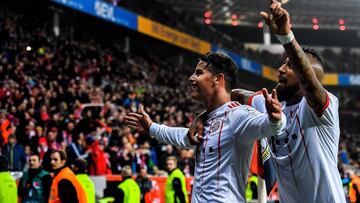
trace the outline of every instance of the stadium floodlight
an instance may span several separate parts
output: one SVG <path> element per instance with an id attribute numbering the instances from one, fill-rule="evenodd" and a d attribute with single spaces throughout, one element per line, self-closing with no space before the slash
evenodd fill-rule
<path id="1" fill-rule="evenodd" d="M 313 19 L 312 17 L 312 23 L 314 24 L 318 24 L 319 21 L 318 18 L 314 17 Z"/>

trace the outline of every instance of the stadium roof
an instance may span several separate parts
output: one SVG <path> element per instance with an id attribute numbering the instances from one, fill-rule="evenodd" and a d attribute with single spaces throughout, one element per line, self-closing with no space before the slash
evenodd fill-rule
<path id="1" fill-rule="evenodd" d="M 288 2 L 283 6 L 290 12 L 293 26 L 297 28 L 312 28 L 313 24 L 313 18 L 317 18 L 320 28 L 333 29 L 339 29 L 339 20 L 343 20 L 347 29 L 360 29 L 360 0 L 281 0 L 284 2 Z M 211 11 L 211 21 L 215 24 L 231 24 L 232 20 L 232 16 L 241 25 L 256 26 L 261 19 L 258 12 L 268 8 L 269 0 L 203 0 L 199 1 L 177 0 L 158 0 L 166 4 L 172 6 L 173 8 L 182 12 L 188 13 L 195 17 L 198 22 L 204 22 L 204 13 L 207 11 Z M 233 16 L 234 13 L 237 16 Z"/>

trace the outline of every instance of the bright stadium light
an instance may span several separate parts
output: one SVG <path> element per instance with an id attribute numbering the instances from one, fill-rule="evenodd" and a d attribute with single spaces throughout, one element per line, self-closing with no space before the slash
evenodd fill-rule
<path id="1" fill-rule="evenodd" d="M 29 46 L 27 46 L 26 49 L 27 51 L 31 51 L 33 49 Z"/>
<path id="2" fill-rule="evenodd" d="M 319 21 L 318 18 L 313 18 L 312 21 L 313 24 L 318 24 Z"/>
<path id="3" fill-rule="evenodd" d="M 235 20 L 239 17 L 235 14 L 232 14 L 231 17 L 232 20 Z"/>
<path id="4" fill-rule="evenodd" d="M 339 19 L 338 23 L 339 21 L 339 25 L 344 25 L 345 23 L 344 19 Z"/>
<path id="5" fill-rule="evenodd" d="M 207 25 L 211 24 L 211 19 L 205 19 L 204 23 L 205 21 L 205 25 L 206 23 Z"/>
<path id="6" fill-rule="evenodd" d="M 212 14 L 212 11 L 209 10 L 205 12 L 204 15 L 205 18 L 211 18 Z"/>

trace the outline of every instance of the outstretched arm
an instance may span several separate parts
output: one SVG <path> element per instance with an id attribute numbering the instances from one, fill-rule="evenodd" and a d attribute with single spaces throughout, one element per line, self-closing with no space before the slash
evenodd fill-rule
<path id="1" fill-rule="evenodd" d="M 311 63 L 313 59 L 309 59 L 309 58 L 296 40 L 290 28 L 290 18 L 289 14 L 285 9 L 281 7 L 281 3 L 275 0 L 271 0 L 270 13 L 264 12 L 259 13 L 265 20 L 267 24 L 276 35 L 279 40 L 283 45 L 292 67 L 296 75 L 299 79 L 302 87 L 305 91 L 305 96 L 309 105 L 312 107 L 315 112 L 322 112 L 324 106 L 325 106 L 327 98 L 326 92 L 321 83 L 318 79 L 315 73 L 314 69 L 316 65 L 321 66 L 321 64 L 317 63 Z"/>
<path id="2" fill-rule="evenodd" d="M 141 105 L 138 113 L 129 113 L 125 118 L 125 123 L 131 128 L 137 131 L 142 134 L 149 134 L 154 137 L 158 140 L 165 143 L 170 144 L 181 147 L 187 148 L 191 148 L 192 146 L 187 136 L 188 132 L 188 128 L 173 127 L 169 127 L 164 125 L 160 125 L 153 122 L 150 117 L 145 111 Z"/>

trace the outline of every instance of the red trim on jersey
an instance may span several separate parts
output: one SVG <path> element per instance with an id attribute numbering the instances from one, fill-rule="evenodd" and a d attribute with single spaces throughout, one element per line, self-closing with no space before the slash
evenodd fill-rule
<path id="1" fill-rule="evenodd" d="M 250 106 L 252 106 L 252 101 L 255 96 L 258 95 L 262 94 L 262 92 L 260 91 L 258 91 L 256 92 L 249 97 L 247 103 L 246 104 Z"/>
<path id="2" fill-rule="evenodd" d="M 320 111 L 316 112 L 317 116 L 320 117 L 322 116 L 324 112 L 328 107 L 330 103 L 330 98 L 328 94 L 328 92 L 326 92 L 326 99 L 325 103 L 323 107 Z"/>
<path id="3" fill-rule="evenodd" d="M 212 117 L 209 129 L 209 135 L 205 137 L 207 138 L 206 139 L 204 145 L 203 162 L 202 166 L 201 179 L 201 185 L 203 184 L 204 170 L 205 167 L 204 167 L 206 159 L 206 145 L 207 147 L 208 137 L 210 136 L 211 131 L 211 127 L 213 123 L 213 119 Z M 201 191 L 202 193 L 202 190 Z"/>
<path id="4" fill-rule="evenodd" d="M 238 102 L 231 102 L 228 106 L 230 109 L 233 108 L 240 106 L 240 103 Z"/>
<path id="5" fill-rule="evenodd" d="M 227 113 L 225 110 L 225 114 L 220 127 L 218 138 L 218 158 L 217 175 L 217 191 L 219 188 L 220 177 L 220 173 L 221 157 L 221 137 L 223 125 L 225 119 L 227 115 Z"/>
<path id="6" fill-rule="evenodd" d="M 302 136 L 302 141 L 304 145 L 306 154 L 309 164 L 310 167 L 313 174 L 313 175 L 315 174 L 313 169 L 312 166 L 310 159 L 309 152 L 308 154 L 308 149 L 305 141 L 305 137 L 303 133 L 303 128 L 302 130 L 300 120 L 298 116 L 299 115 L 296 115 L 296 119 L 298 126 L 300 130 L 301 138 Z"/>

